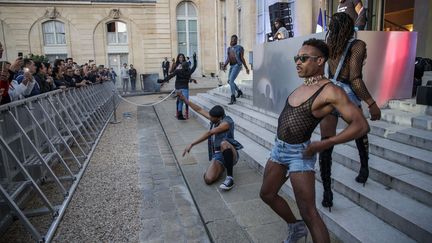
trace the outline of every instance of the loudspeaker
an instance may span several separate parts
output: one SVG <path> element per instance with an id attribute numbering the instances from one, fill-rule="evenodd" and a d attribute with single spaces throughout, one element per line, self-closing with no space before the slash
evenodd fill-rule
<path id="1" fill-rule="evenodd" d="M 276 3 L 275 3 L 269 6 L 269 12 L 276 11 L 278 11 L 289 8 L 289 3 L 283 2 L 278 2 Z"/>
<path id="2" fill-rule="evenodd" d="M 293 23 L 292 22 L 292 18 L 290 16 L 286 16 L 283 18 L 282 19 L 286 25 L 289 24 Z"/>
<path id="3" fill-rule="evenodd" d="M 418 86 L 417 89 L 416 104 L 426 105 L 428 106 L 432 106 L 432 86 Z"/>

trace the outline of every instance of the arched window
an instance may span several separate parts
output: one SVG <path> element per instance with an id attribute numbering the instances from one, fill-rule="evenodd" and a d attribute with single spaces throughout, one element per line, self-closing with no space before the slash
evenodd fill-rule
<path id="1" fill-rule="evenodd" d="M 50 45 L 65 45 L 66 43 L 65 32 L 65 28 L 64 23 L 60 22 L 61 21 L 51 20 L 53 21 L 49 21 L 42 23 L 43 30 L 44 44 L 45 46 Z"/>
<path id="2" fill-rule="evenodd" d="M 108 44 L 126 44 L 128 43 L 127 30 L 127 26 L 124 22 L 114 21 L 116 22 L 111 22 L 107 23 L 107 38 Z"/>
<path id="3" fill-rule="evenodd" d="M 197 13 L 195 6 L 190 2 L 181 2 L 177 7 L 177 21 L 178 43 L 178 52 L 186 55 L 187 56 L 192 56 L 193 53 L 198 51 Z"/>

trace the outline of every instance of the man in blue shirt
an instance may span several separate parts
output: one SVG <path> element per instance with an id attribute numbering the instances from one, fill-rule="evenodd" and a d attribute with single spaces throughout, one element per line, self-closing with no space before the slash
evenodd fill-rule
<path id="1" fill-rule="evenodd" d="M 236 35 L 232 35 L 231 39 L 230 46 L 227 50 L 227 58 L 223 67 L 224 72 L 229 62 L 230 68 L 228 76 L 228 82 L 230 86 L 231 90 L 231 101 L 227 104 L 231 105 L 235 103 L 236 99 L 235 93 L 237 90 L 237 98 L 241 97 L 243 94 L 241 90 L 237 86 L 235 83 L 235 79 L 236 79 L 241 69 L 243 64 L 246 70 L 246 73 L 249 74 L 249 69 L 246 64 L 244 57 L 244 48 L 238 44 L 238 38 Z"/>

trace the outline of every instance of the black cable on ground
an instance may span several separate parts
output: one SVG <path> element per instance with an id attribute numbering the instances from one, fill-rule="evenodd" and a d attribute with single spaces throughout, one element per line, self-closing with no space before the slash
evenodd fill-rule
<path id="1" fill-rule="evenodd" d="M 181 167 L 179 163 L 176 155 L 169 140 L 166 132 L 162 124 L 159 116 L 156 110 L 155 106 L 152 106 L 158 120 L 166 139 L 170 149 L 174 157 L 176 164 L 176 165 L 180 172 L 182 176 L 184 182 L 189 192 L 199 215 L 201 221 L 204 227 L 209 239 L 211 243 L 215 243 L 205 221 L 197 203 L 194 197 L 188 182 Z"/>

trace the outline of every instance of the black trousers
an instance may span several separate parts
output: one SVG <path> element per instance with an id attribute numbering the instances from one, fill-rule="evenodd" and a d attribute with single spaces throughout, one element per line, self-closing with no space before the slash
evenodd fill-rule
<path id="1" fill-rule="evenodd" d="M 136 78 L 131 77 L 130 79 L 131 83 L 131 90 L 134 91 L 136 90 Z"/>

